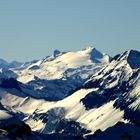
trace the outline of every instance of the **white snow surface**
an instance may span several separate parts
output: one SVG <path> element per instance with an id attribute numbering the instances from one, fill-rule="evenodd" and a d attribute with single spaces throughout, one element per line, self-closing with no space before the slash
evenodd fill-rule
<path id="1" fill-rule="evenodd" d="M 2 121 L 13 117 L 13 116 L 9 114 L 6 110 L 0 110 L 0 121 Z"/>
<path id="2" fill-rule="evenodd" d="M 80 100 L 93 91 L 95 91 L 98 89 L 91 89 L 87 90 L 85 89 L 81 89 L 70 96 L 60 101 L 56 102 L 48 102 L 44 100 L 37 100 L 29 97 L 25 98 L 23 97 L 19 97 L 8 92 L 2 93 L 4 92 L 0 92 L 0 95 L 2 99 L 1 102 L 5 105 L 11 107 L 14 111 L 21 112 L 22 112 L 28 116 L 23 120 L 28 124 L 29 124 L 33 131 L 40 131 L 43 133 L 49 133 L 49 129 L 52 125 L 53 123 L 58 122 L 63 118 L 70 120 L 74 120 L 80 123 L 82 127 L 86 127 L 85 128 L 94 132 L 98 129 L 104 130 L 114 125 L 119 121 L 123 119 L 124 112 L 114 108 L 113 105 L 114 102 L 112 101 L 98 108 L 95 108 L 90 110 L 86 110 L 84 106 Z M 50 119 L 47 123 L 43 123 L 41 119 L 36 118 L 34 119 L 33 117 L 35 113 L 39 114 L 43 114 L 42 113 L 47 115 L 47 112 L 52 109 L 53 109 L 56 116 L 56 117 Z M 111 117 L 111 118 L 108 117 L 112 116 Z"/>
<path id="3" fill-rule="evenodd" d="M 65 79 L 70 76 L 76 74 L 74 73 L 78 71 L 80 73 L 79 75 L 85 78 L 91 74 L 92 76 L 86 83 L 102 79 L 98 88 L 94 88 L 92 87 L 88 89 L 81 89 L 75 92 L 71 95 L 59 101 L 48 101 L 41 99 L 36 99 L 14 89 L 7 90 L 0 88 L 0 93 L 1 103 L 9 108 L 13 111 L 22 113 L 25 115 L 23 119 L 28 124 L 29 124 L 33 131 L 39 131 L 43 133 L 51 133 L 55 132 L 55 125 L 59 123 L 63 119 L 69 120 L 73 120 L 80 123 L 81 127 L 83 127 L 94 132 L 99 129 L 104 130 L 115 125 L 118 121 L 124 121 L 124 111 L 114 107 L 115 100 L 108 101 L 101 106 L 97 107 L 87 110 L 83 103 L 80 101 L 87 95 L 91 93 L 93 94 L 99 91 L 99 87 L 103 86 L 103 90 L 108 89 L 112 89 L 117 86 L 121 83 L 128 81 L 128 86 L 131 90 L 124 89 L 126 93 L 125 98 L 122 97 L 124 101 L 128 102 L 132 99 L 136 99 L 128 106 L 131 109 L 136 110 L 140 108 L 140 86 L 140 70 L 138 69 L 131 68 L 126 58 L 130 54 L 128 53 L 125 55 L 123 54 L 117 59 L 108 64 L 102 69 L 99 72 L 93 75 L 96 68 L 102 67 L 107 63 L 108 57 L 103 54 L 102 57 L 95 59 L 101 62 L 98 65 L 91 60 L 91 52 L 93 52 L 93 49 L 89 48 L 84 50 L 76 52 L 58 53 L 55 58 L 52 56 L 42 60 L 37 61 L 26 66 L 22 69 L 14 71 L 19 75 L 18 80 L 22 82 L 26 83 L 32 80 L 38 81 L 38 78 L 43 79 L 51 80 L 56 79 Z M 48 116 L 48 121 L 44 122 L 40 116 L 43 115 Z M 3 117 L 10 117 L 5 114 L 2 111 Z M 24 92 L 25 90 L 29 92 L 30 90 L 25 87 Z M 137 74 L 137 77 L 133 76 L 133 74 Z M 38 88 L 43 88 L 42 85 Z M 61 87 L 65 89 L 67 87 Z M 67 71 L 69 73 L 64 73 Z M 133 85 L 133 88 L 130 86 Z M 112 95 L 115 93 L 111 93 Z"/>
<path id="4" fill-rule="evenodd" d="M 91 72 L 93 75 L 93 69 L 96 69 L 100 67 L 100 66 L 109 62 L 109 56 L 105 54 L 99 54 L 103 56 L 98 57 L 96 54 L 98 51 L 94 48 L 89 47 L 87 49 L 75 52 L 69 52 L 63 53 L 53 58 L 53 56 L 48 57 L 45 59 L 39 60 L 36 62 L 26 66 L 26 65 L 20 70 L 14 71 L 19 75 L 18 80 L 24 83 L 26 83 L 32 80 L 34 80 L 34 76 L 36 76 L 41 79 L 44 79 L 49 80 L 65 78 L 64 72 L 65 73 L 68 69 L 68 73 L 67 75 L 68 77 L 75 74 L 77 71 L 78 70 L 83 78 L 84 79 L 86 79 Z M 100 63 L 98 64 L 90 57 L 94 57 L 95 54 L 95 59 L 97 59 Z M 31 69 L 31 68 L 35 66 L 39 66 L 37 70 Z M 52 59 L 49 58 L 51 57 Z"/>
<path id="5" fill-rule="evenodd" d="M 28 63 L 24 65 L 19 69 L 15 69 L 14 71 L 17 75 L 17 80 L 25 84 L 27 84 L 33 89 L 37 91 L 38 92 L 34 93 L 30 92 L 31 95 L 35 97 L 44 99 L 45 98 L 52 100 L 58 100 L 63 99 L 68 96 L 71 92 L 72 91 L 79 87 L 90 77 L 105 66 L 105 65 L 109 63 L 110 59 L 108 55 L 100 53 L 99 51 L 94 48 L 90 47 L 80 51 L 72 52 L 60 52 L 44 59 L 39 60 Z"/>

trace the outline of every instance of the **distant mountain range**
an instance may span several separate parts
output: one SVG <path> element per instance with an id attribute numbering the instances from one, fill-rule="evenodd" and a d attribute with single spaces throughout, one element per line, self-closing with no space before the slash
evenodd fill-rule
<path id="1" fill-rule="evenodd" d="M 0 59 L 0 68 L 15 68 L 20 67 L 23 63 L 16 61 L 8 62 L 3 59 Z"/>
<path id="2" fill-rule="evenodd" d="M 24 63 L 24 64 L 17 62 L 13 65 L 8 63 L 3 60 L 0 60 L 0 69 L 1 67 L 0 76 L 0 138 L 10 140 L 16 139 L 37 140 L 114 140 L 140 140 L 140 52 L 133 50 L 127 51 L 112 57 L 106 54 L 100 52 L 94 48 L 90 47 L 76 52 L 62 52 L 55 50 L 53 55 L 42 59 Z"/>

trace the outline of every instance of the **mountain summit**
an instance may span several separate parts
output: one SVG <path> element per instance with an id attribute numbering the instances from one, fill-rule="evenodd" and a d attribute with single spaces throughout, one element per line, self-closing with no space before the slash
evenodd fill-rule
<path id="1" fill-rule="evenodd" d="M 68 51 L 70 52 L 61 52 L 57 50 L 55 50 L 53 55 L 43 59 L 30 63 L 27 64 L 27 66 L 25 65 L 18 70 L 13 71 L 17 74 L 17 79 L 21 82 L 27 84 L 37 90 L 42 93 L 38 95 L 33 95 L 40 98 L 51 98 L 51 100 L 56 99 L 61 99 L 71 94 L 71 91 L 75 90 L 76 88 L 81 86 L 91 75 L 102 68 L 102 67 L 108 63 L 109 63 L 109 56 L 105 54 L 103 54 L 94 48 L 89 47 L 83 50 L 78 51 L 74 52 Z M 54 93 L 54 89 L 56 89 L 55 91 Z M 60 86 L 63 85 L 62 87 Z"/>
<path id="2" fill-rule="evenodd" d="M 126 60 L 132 69 L 136 69 L 140 67 L 140 52 L 139 52 L 135 50 L 129 50 L 131 51 L 127 51 L 121 54 L 116 55 L 112 60 L 121 61 Z"/>

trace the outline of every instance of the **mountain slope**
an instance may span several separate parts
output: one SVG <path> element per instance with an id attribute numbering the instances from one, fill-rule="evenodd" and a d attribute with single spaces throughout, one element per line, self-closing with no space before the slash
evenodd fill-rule
<path id="1" fill-rule="evenodd" d="M 17 119 L 16 115 L 6 108 L 0 103 L 0 140 L 2 136 L 3 138 L 1 139 L 8 139 L 12 138 L 10 139 L 16 138 L 14 139 L 19 138 L 23 138 L 23 139 L 28 137 L 29 135 L 29 138 L 31 134 L 31 130 L 30 127 L 18 118 Z"/>
<path id="2" fill-rule="evenodd" d="M 96 73 L 93 77 L 84 84 L 82 88 L 70 96 L 66 98 L 61 101 L 53 103 L 49 106 L 45 105 L 40 106 L 26 121 L 30 124 L 35 124 L 36 120 L 40 120 L 37 125 L 33 125 L 32 128 L 36 130 L 40 130 L 44 133 L 51 133 L 56 132 L 57 128 L 62 125 L 61 123 L 66 121 L 74 120 L 80 124 L 80 126 L 85 128 L 90 131 L 94 132 L 100 129 L 100 130 L 104 131 L 110 127 L 112 127 L 116 124 L 121 121 L 127 124 L 132 123 L 134 127 L 139 126 L 140 122 L 139 115 L 140 110 L 139 106 L 140 102 L 139 103 L 140 91 L 139 93 L 140 85 L 140 74 L 139 61 L 136 62 L 134 68 L 132 62 L 130 65 L 130 59 L 139 57 L 138 52 L 133 53 L 133 50 L 130 51 L 126 52 L 116 56 L 112 59 L 111 63 L 104 68 L 100 71 Z M 62 131 L 57 131 L 59 133 Z"/>
<path id="3" fill-rule="evenodd" d="M 116 100 L 114 107 L 121 108 L 119 109 L 124 110 L 125 114 L 124 113 L 124 118 L 129 120 L 135 123 L 139 124 L 140 121 L 138 117 L 139 116 L 140 108 L 139 109 L 140 99 L 139 101 L 140 93 L 139 91 L 140 87 L 140 66 L 139 68 L 140 60 L 140 53 L 136 51 L 132 50 L 127 52 L 126 52 L 113 58 L 111 62 L 106 68 L 99 72 L 95 75 L 88 81 L 85 83 L 84 87 L 88 89 L 95 87 L 99 87 L 99 89 L 97 93 L 101 98 L 99 98 L 99 102 L 94 104 L 87 103 L 88 99 L 92 100 L 93 99 L 95 95 L 87 96 L 85 100 L 82 102 L 85 102 L 85 106 L 90 109 L 95 107 L 94 106 L 96 105 L 101 106 L 102 104 L 111 100 Z"/>
<path id="4" fill-rule="evenodd" d="M 0 86 L 0 96 L 2 105 L 5 106 L 18 116 L 18 117 L 29 125 L 33 131 L 37 131 L 43 134 L 42 139 L 46 135 L 58 139 L 60 134 L 62 139 L 66 137 L 69 138 L 79 137 L 79 139 L 93 139 L 97 140 L 108 139 L 131 139 L 135 140 L 140 138 L 139 130 L 140 122 L 139 115 L 140 117 L 140 58 L 140 53 L 137 51 L 131 50 L 118 55 L 113 58 L 110 63 L 105 63 L 101 61 L 101 66 L 100 70 L 90 76 L 86 82 L 76 91 L 72 94 L 59 101 L 47 101 L 43 99 L 34 98 L 33 94 L 39 94 L 35 92 L 42 93 L 34 88 L 30 88 L 31 84 L 24 84 L 17 82 L 8 88 L 4 86 Z M 62 56 L 64 57 L 67 53 L 63 53 L 56 51 L 52 61 L 51 57 L 50 63 L 54 62 L 58 59 L 59 61 Z M 36 76 L 34 82 L 38 87 L 38 83 L 46 81 L 42 79 Z M 33 68 L 33 74 L 43 69 L 39 67 L 42 65 L 39 64 L 38 67 Z M 20 71 L 22 75 L 22 72 L 29 72 L 28 67 L 34 64 L 29 64 L 28 66 Z M 77 61 L 75 64 L 70 65 L 71 68 L 77 66 L 77 69 L 79 69 L 79 63 L 83 63 Z M 49 64 L 48 59 L 45 65 L 43 62 L 42 67 L 44 67 Z M 98 53 L 98 61 L 102 60 L 100 55 Z M 96 65 L 99 66 L 100 62 L 96 61 Z M 86 48 L 82 53 L 88 52 Z M 4 82 L 9 82 L 9 80 L 5 80 Z M 17 85 L 21 86 L 19 91 L 19 89 Z M 56 87 L 51 89 L 53 90 L 58 88 Z M 17 76 L 19 71 L 16 70 Z M 58 86 L 56 81 L 54 84 Z M 60 83 L 60 79 L 57 79 Z M 35 64 L 38 62 L 36 60 Z M 94 66 L 95 69 L 95 63 Z"/>
<path id="5" fill-rule="evenodd" d="M 52 100 L 59 100 L 71 94 L 73 90 L 74 90 L 78 87 L 79 87 L 92 75 L 97 71 L 101 69 L 102 67 L 108 63 L 109 63 L 110 58 L 108 55 L 100 53 L 99 51 L 94 48 L 88 48 L 86 49 L 81 51 L 73 52 L 59 52 L 58 50 L 54 51 L 54 54 L 44 59 L 25 64 L 21 68 L 14 71 L 18 76 L 17 78 L 20 82 L 25 83 L 29 85 L 34 89 L 42 92 L 43 93 L 39 94 L 33 95 L 40 98 L 44 98 Z"/>

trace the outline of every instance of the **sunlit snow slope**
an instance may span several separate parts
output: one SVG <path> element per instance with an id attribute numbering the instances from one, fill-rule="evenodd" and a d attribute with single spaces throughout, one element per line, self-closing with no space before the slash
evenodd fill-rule
<path id="1" fill-rule="evenodd" d="M 75 89 L 79 87 L 92 75 L 103 67 L 108 63 L 110 58 L 108 55 L 100 53 L 99 51 L 94 48 L 90 47 L 83 50 L 75 52 L 60 52 L 56 50 L 53 55 L 37 61 L 26 63 L 19 69 L 17 69 L 14 71 L 18 76 L 17 78 L 20 82 L 28 84 L 32 88 L 36 90 L 38 90 L 38 94 L 34 94 L 35 97 L 41 98 L 45 98 L 48 100 L 57 100 L 62 99 L 67 96 L 71 94 Z"/>
<path id="2" fill-rule="evenodd" d="M 20 77 L 20 74 L 23 79 L 25 73 L 25 78 L 32 76 L 34 76 L 34 80 L 23 84 L 13 79 L 5 79 L 8 77 L 3 77 L 0 83 L 0 94 L 1 104 L 9 111 L 15 114 L 20 119 L 27 123 L 33 131 L 39 132 L 43 134 L 52 134 L 56 135 L 60 134 L 66 136 L 78 136 L 87 138 L 92 140 L 92 138 L 96 139 L 101 140 L 105 137 L 107 139 L 119 139 L 130 138 L 136 140 L 140 138 L 139 130 L 140 122 L 140 52 L 132 50 L 117 55 L 111 59 L 111 62 L 106 62 L 105 58 L 110 59 L 105 55 L 101 54 L 101 53 L 94 49 L 89 48 L 78 52 L 72 52 L 62 53 L 56 50 L 54 56 L 48 57 L 44 62 L 37 61 L 33 63 L 27 64 L 16 70 L 18 76 L 18 81 Z M 49 81 L 57 79 L 60 82 L 59 80 L 69 81 L 67 77 L 64 78 L 63 74 L 67 71 L 69 67 L 76 70 L 80 70 L 79 76 L 83 76 L 82 74 L 83 69 L 80 69 L 82 64 L 85 65 L 86 71 L 88 67 L 88 72 L 89 77 L 84 79 L 80 86 L 77 90 L 73 92 L 68 96 L 58 101 L 51 101 L 44 98 L 35 98 L 34 94 L 42 93 L 42 90 L 38 91 L 39 83 L 43 84 Z M 59 79 L 52 77 L 52 80 L 46 79 L 47 75 L 41 77 L 43 71 L 43 67 L 47 71 L 50 63 L 58 68 L 57 64 L 62 63 L 64 67 L 66 63 L 65 71 L 64 68 L 58 70 Z M 65 90 L 65 84 L 60 85 L 55 81 L 53 85 L 57 85 L 51 89 L 47 88 L 53 92 L 55 90 L 61 90 L 61 88 L 56 88 L 62 85 Z M 69 54 L 76 54 L 76 56 L 72 58 L 76 60 L 75 64 L 73 59 L 67 60 L 66 58 L 67 54 L 70 58 Z M 91 60 L 91 51 L 94 57 L 98 54 L 98 59 L 93 58 L 93 56 Z M 87 63 L 79 61 L 81 54 L 84 54 L 81 60 Z M 99 68 L 95 74 L 95 67 Z M 51 93 L 44 90 L 45 94 Z M 71 81 L 70 81 L 71 84 L 76 84 Z M 53 86 L 51 82 L 49 86 Z M 68 76 L 71 72 L 71 70 L 67 75 Z M 35 85 L 38 87 L 35 90 Z M 89 68 L 90 64 L 93 66 Z M 91 68 L 94 71 L 90 71 Z M 75 82 L 78 78 L 76 77 Z M 32 64 L 34 66 L 31 68 Z M 84 72 L 87 74 L 87 71 Z M 93 53 L 94 51 L 97 53 Z M 14 84 L 7 84 L 12 83 Z M 30 87 L 33 86 L 34 88 Z"/>

